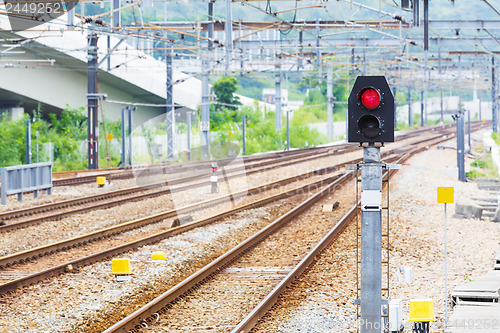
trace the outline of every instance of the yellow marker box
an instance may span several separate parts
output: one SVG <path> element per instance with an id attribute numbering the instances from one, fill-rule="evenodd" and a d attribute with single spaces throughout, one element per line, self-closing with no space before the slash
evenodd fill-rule
<path id="1" fill-rule="evenodd" d="M 112 133 L 110 134 L 106 134 L 106 140 L 110 141 L 113 140 L 113 134 Z"/>
<path id="2" fill-rule="evenodd" d="M 98 176 L 97 178 L 96 176 L 96 181 L 97 185 L 102 186 L 104 186 L 106 183 L 106 177 L 102 176 Z"/>
<path id="3" fill-rule="evenodd" d="M 437 203 L 454 203 L 454 188 L 452 187 L 437 187 Z"/>
<path id="4" fill-rule="evenodd" d="M 122 258 L 118 259 L 112 259 L 112 269 L 111 274 L 116 275 L 127 275 L 131 274 L 130 263 L 130 259 L 128 258 Z"/>
<path id="5" fill-rule="evenodd" d="M 430 299 L 411 299 L 410 302 L 410 307 L 409 322 L 426 322 L 435 321 L 434 313 L 433 308 L 433 301 Z"/>
<path id="6" fill-rule="evenodd" d="M 151 257 L 152 260 L 167 260 L 167 256 L 165 252 L 161 251 L 154 251 Z"/>

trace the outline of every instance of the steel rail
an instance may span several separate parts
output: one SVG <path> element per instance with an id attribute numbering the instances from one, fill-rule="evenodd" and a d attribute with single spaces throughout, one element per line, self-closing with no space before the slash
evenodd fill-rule
<path id="1" fill-rule="evenodd" d="M 346 176 L 345 175 L 328 177 L 319 181 L 295 188 L 285 192 L 264 198 L 232 209 L 213 216 L 176 227 L 170 229 L 153 235 L 82 258 L 78 259 L 23 277 L 1 284 L 0 285 L 0 295 L 8 292 L 43 280 L 50 277 L 58 275 L 65 272 L 66 268 L 70 265 L 75 268 L 79 267 L 103 260 L 112 256 L 123 253 L 148 244 L 156 243 L 166 238 L 209 224 L 238 212 L 258 207 L 295 194 L 302 193 L 306 190 L 316 189 L 322 186 L 324 181 L 334 181 Z M 47 247 L 36 248 L 37 255 L 24 251 L 13 255 L 0 258 L 4 267 L 10 262 L 11 264 L 42 255 L 55 253 L 61 250 L 65 241 L 65 248 L 81 245 L 90 241 L 90 235 L 86 235 L 89 240 L 75 239 L 67 240 L 52 244 L 58 247 L 50 249 Z M 102 229 L 92 235 L 93 239 L 104 238 Z M 147 219 L 164 219 L 165 217 L 158 214 Z M 186 211 L 199 208 L 199 206 L 194 205 L 189 207 L 185 207 Z M 140 223 L 146 223 L 148 222 L 136 220 L 125 224 Z M 217 198 L 206 201 L 227 200 L 225 196 L 224 198 Z M 172 211 L 174 216 L 179 212 Z M 119 225 L 124 228 L 129 226 Z M 13 256 L 20 255 L 17 259 Z M 107 230 L 107 232 L 112 232 L 112 230 Z"/>
<path id="2" fill-rule="evenodd" d="M 186 294 L 222 270 L 259 243 L 266 237 L 295 217 L 324 196 L 336 183 L 341 181 L 342 178 L 336 181 L 300 204 L 292 210 L 282 216 L 256 234 L 217 259 L 149 303 L 107 329 L 104 333 L 118 332 L 119 331 L 138 332 L 143 328 L 154 323 L 158 315 L 165 313 L 176 299 Z M 349 223 L 349 218 L 356 214 L 357 203 L 344 217 L 336 226 L 336 230 L 332 231 L 325 239 L 327 240 L 332 239 Z M 397 162 L 403 162 L 413 154 L 420 152 L 428 148 L 427 145 L 419 148 L 415 147 L 411 148 L 411 153 L 406 153 Z M 303 266 L 297 269 L 296 274 L 300 271 L 303 271 L 307 265 L 316 256 L 313 253 L 302 261 Z M 422 145 L 432 140 L 440 142 L 440 138 L 433 138 L 422 140 Z M 315 247 L 316 252 L 327 246 L 323 244 Z M 278 296 L 270 296 L 266 302 L 274 303 L 273 299 Z M 260 314 L 262 310 L 257 309 L 252 316 L 256 315 L 260 318 Z M 389 177 L 397 170 L 390 170 L 386 173 Z M 279 290 L 284 290 L 284 286 L 280 285 Z M 288 282 L 294 279 L 289 275 Z M 253 322 L 254 318 L 249 321 Z"/>
<path id="3" fill-rule="evenodd" d="M 56 251 L 61 251 L 97 240 L 105 238 L 150 224 L 159 222 L 165 219 L 174 217 L 194 211 L 198 210 L 202 207 L 206 207 L 227 201 L 228 196 L 224 195 L 197 203 L 176 209 L 172 209 L 156 214 L 92 232 L 79 236 L 67 239 L 9 255 L 0 257 L 0 269 L 16 264 L 23 263 L 27 260 L 50 254 Z M 338 178 L 338 176 L 332 176 L 289 190 L 279 194 L 268 197 L 267 200 L 276 200 L 296 193 L 299 191 L 310 190 L 318 187 L 327 182 Z M 291 177 L 284 180 L 271 183 L 256 187 L 249 190 L 243 190 L 230 195 L 235 199 L 271 189 L 276 188 L 276 186 L 292 182 L 296 177 Z M 247 209 L 252 207 L 252 203 L 240 207 L 240 209 Z"/>
<path id="4" fill-rule="evenodd" d="M 241 333 L 250 332 L 255 325 L 272 307 L 291 284 L 312 264 L 317 261 L 318 256 L 325 250 L 356 217 L 360 201 L 358 201 L 321 240 L 282 280 L 242 321 L 230 332 L 233 333 Z M 402 163 L 414 154 L 419 152 L 424 148 L 420 148 L 404 155 L 396 163 Z M 396 170 L 389 170 L 385 173 L 390 178 Z"/>
<path id="5" fill-rule="evenodd" d="M 243 206 L 237 208 L 209 218 L 177 227 L 143 239 L 131 242 L 127 244 L 110 249 L 101 252 L 84 258 L 74 260 L 26 277 L 22 278 L 0 285 L 0 294 L 31 284 L 38 282 L 46 278 L 63 273 L 70 264 L 74 267 L 79 267 L 102 260 L 114 255 L 119 254 L 144 245 L 157 242 L 161 240 L 197 227 L 202 226 L 239 211 L 250 208 L 260 206 L 276 199 L 266 198 L 256 202 Z M 56 252 L 59 250 L 51 251 L 52 252 Z"/>
<path id="6" fill-rule="evenodd" d="M 72 177 L 64 178 L 58 178 L 53 180 L 54 186 L 64 186 L 77 185 L 95 182 L 96 176 L 106 176 L 111 180 L 132 178 L 138 170 L 128 168 L 123 171 L 118 170 L 110 172 L 109 171 L 105 171 L 87 176 Z M 258 156 L 250 158 L 243 158 L 243 161 L 252 163 L 264 160 L 271 160 L 267 162 L 268 164 L 276 163 L 277 158 L 279 161 L 283 160 L 297 158 L 300 156 L 305 156 L 317 153 L 318 150 L 323 153 L 327 153 L 329 150 L 337 148 L 333 146 L 331 147 L 319 147 L 309 148 L 305 151 L 303 150 L 299 150 L 287 152 L 271 153 L 273 155 Z M 168 171 L 173 171 L 178 170 L 181 172 L 203 168 L 210 168 L 212 162 L 200 161 L 200 163 L 196 162 L 191 162 L 197 164 L 191 164 L 187 163 L 179 166 L 161 165 L 153 165 L 146 168 L 139 168 L 144 172 L 148 170 L 155 170 L 152 172 L 161 173 L 165 173 Z M 214 161 L 221 165 L 228 161 L 234 160 L 234 158 L 227 158 Z M 275 154 L 279 157 L 274 157 Z"/>
<path id="7" fill-rule="evenodd" d="M 106 330 L 102 333 L 121 332 L 126 331 L 133 332 L 137 332 L 136 327 L 142 328 L 141 322 L 152 323 L 156 320 L 155 314 L 163 314 L 168 308 L 170 303 L 182 295 L 188 293 L 191 289 L 195 289 L 200 284 L 207 280 L 256 246 L 269 236 L 292 220 L 301 213 L 305 211 L 316 202 L 334 191 L 336 187 L 345 183 L 348 179 L 352 178 L 353 173 L 349 172 L 304 201 L 294 208 L 286 213 L 258 232 L 198 271 L 161 295 L 143 307 L 139 309 Z"/>
<path id="8" fill-rule="evenodd" d="M 97 173 L 93 170 L 94 174 L 91 176 L 59 178 L 53 180 L 55 186 L 72 185 L 76 185 L 94 182 L 96 176 L 109 176 L 111 180 L 124 179 L 133 177 L 134 173 L 129 167 L 125 169 L 113 169 L 109 171 L 105 171 L 101 173 Z M 270 159 L 282 158 L 286 158 L 290 155 L 302 154 L 309 154 L 313 153 L 317 150 L 324 150 L 335 149 L 337 146 L 329 146 L 325 147 L 317 147 L 307 148 L 305 153 L 303 149 L 287 151 L 268 153 L 261 155 L 244 156 L 242 160 L 251 162 Z M 186 171 L 196 169 L 200 167 L 210 167 L 211 162 L 201 161 L 196 161 L 194 162 L 189 162 L 182 165 L 153 165 L 152 168 L 166 168 L 169 170 L 181 169 L 182 171 Z M 453 126 L 453 124 L 446 124 L 437 126 L 414 130 L 408 133 L 399 136 L 399 139 L 406 139 L 406 138 L 430 131 L 446 129 Z M 340 146 L 340 150 L 344 149 L 348 149 L 354 145 L 345 144 Z M 222 164 L 230 159 L 226 158 L 215 161 Z M 91 172 L 87 170 L 73 172 L 76 173 L 84 173 Z"/>
<path id="9" fill-rule="evenodd" d="M 0 213 L 0 221 L 4 221 L 18 217 L 36 214 L 63 208 L 85 204 L 91 202 L 103 200 L 110 198 L 127 195 L 137 191 L 142 191 L 158 187 L 165 186 L 168 182 L 160 182 L 158 183 L 151 183 L 146 186 L 134 187 L 105 193 L 92 196 L 70 199 L 62 201 L 40 205 L 33 207 L 10 211 Z M 0 233 L 20 228 L 38 224 L 44 221 L 59 219 L 73 214 L 85 212 L 88 209 L 76 209 L 71 212 L 54 214 L 39 218 L 35 218 L 18 223 L 0 226 Z M 92 209 L 102 209 L 111 207 L 122 204 L 124 201 L 128 202 L 161 195 L 168 194 L 169 190 L 146 194 L 122 200 L 118 200 L 112 203 L 94 205 Z M 185 177 L 172 180 L 167 184 L 174 184 L 191 181 L 200 178 L 204 176 L 196 176 L 194 177 Z M 345 153 L 353 150 L 352 147 L 338 148 L 333 152 L 338 153 Z M 429 129 L 427 128 L 421 131 L 422 132 L 447 129 L 450 125 L 445 125 L 438 128 L 434 127 Z M 176 189 L 176 191 L 191 189 L 194 186 L 187 186 L 183 188 Z M 205 181 L 202 185 L 210 185 L 209 181 Z M 250 170 L 257 166 L 246 166 Z M 399 138 L 407 138 L 409 135 L 404 135 Z M 250 174 L 254 172 L 249 171 L 245 174 Z M 225 178 L 232 178 L 225 174 Z M 309 151 L 304 154 L 311 153 Z"/>
<path id="10" fill-rule="evenodd" d="M 147 184 L 143 187 L 134 187 L 110 192 L 93 196 L 71 199 L 59 202 L 46 204 L 34 207 L 0 213 L 0 221 L 4 221 L 18 216 L 31 215 L 48 211 L 65 208 L 71 206 L 82 205 L 87 203 L 130 194 L 158 187 L 162 187 L 174 184 L 193 181 L 203 177 L 199 176 L 179 178 L 172 181 Z M 175 193 L 203 186 L 207 186 L 211 184 L 208 179 L 204 181 L 192 184 L 171 188 L 149 193 L 140 194 L 130 198 L 119 199 L 114 201 L 97 204 L 90 207 L 77 208 L 70 211 L 43 216 L 0 226 L 0 233 L 4 233 L 13 230 L 35 225 L 47 221 L 57 220 L 67 216 L 82 213 L 91 210 L 110 208 L 121 204 L 167 194 L 171 193 Z M 269 166 L 267 163 L 260 169 L 251 170 L 255 167 L 249 166 L 250 171 L 245 171 L 238 173 L 231 173 L 222 175 L 226 180 L 283 167 L 298 162 L 288 161 Z M 306 178 L 323 171 L 321 169 L 313 172 L 309 172 L 292 178 L 296 179 L 300 176 Z M 325 157 L 324 155 L 320 155 L 313 158 L 320 158 Z M 306 157 L 300 160 L 306 161 L 311 159 Z M 246 168 L 242 167 L 234 171 L 242 170 Z M 330 167 L 324 170 L 332 170 Z"/>

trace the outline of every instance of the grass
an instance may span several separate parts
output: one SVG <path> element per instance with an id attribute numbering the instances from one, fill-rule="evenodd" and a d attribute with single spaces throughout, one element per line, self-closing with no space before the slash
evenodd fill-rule
<path id="1" fill-rule="evenodd" d="M 485 153 L 482 157 L 473 161 L 470 165 L 473 169 L 466 173 L 466 177 L 475 179 L 480 178 L 498 178 L 498 171 L 496 166 L 493 162 L 491 155 L 491 153 Z"/>

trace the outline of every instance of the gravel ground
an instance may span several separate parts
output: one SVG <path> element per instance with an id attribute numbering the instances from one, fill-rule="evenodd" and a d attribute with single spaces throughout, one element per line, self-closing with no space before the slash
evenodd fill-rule
<path id="1" fill-rule="evenodd" d="M 103 188 L 98 188 L 96 184 L 87 184 L 72 186 L 54 187 L 51 196 L 41 192 L 38 198 L 33 198 L 33 194 L 28 194 L 24 195 L 24 200 L 20 202 L 17 201 L 17 196 L 8 196 L 8 205 L 0 205 L 0 212 L 10 210 L 23 208 L 46 203 L 65 200 L 73 198 L 136 186 L 144 180 L 131 179 L 114 180 L 110 186 Z M 298 163 L 290 167 L 281 168 L 277 170 L 269 170 L 264 173 L 260 173 L 249 175 L 239 186 L 232 188 L 232 190 L 243 189 L 247 186 L 250 187 L 276 180 L 277 173 L 280 178 L 288 177 L 317 169 L 323 167 L 334 165 L 343 161 L 362 157 L 362 151 L 356 151 L 347 154 L 331 155 L 311 161 Z M 198 170 L 164 175 L 164 181 L 182 176 L 191 176 L 195 173 L 198 173 Z M 418 140 L 418 137 L 386 145 L 388 149 L 402 146 Z M 241 165 L 242 159 L 238 158 L 229 163 L 227 167 Z M 149 179 L 154 182 L 162 181 L 159 176 L 155 176 Z"/>
<path id="2" fill-rule="evenodd" d="M 430 298 L 434 300 L 434 309 L 437 321 L 431 324 L 431 332 L 442 332 L 444 316 L 444 206 L 436 203 L 437 186 L 454 186 L 455 201 L 466 201 L 476 197 L 488 197 L 488 192 L 478 190 L 477 185 L 472 182 L 461 183 L 457 180 L 456 151 L 449 149 L 442 150 L 431 149 L 410 159 L 391 181 L 391 298 L 403 300 L 403 318 L 407 332 L 412 329 L 408 321 L 409 299 Z M 285 294 L 275 308 L 258 327 L 255 332 L 348 332 L 355 332 L 356 307 L 352 303 L 356 297 L 355 278 L 355 227 L 345 230 L 340 240 L 322 254 L 319 261 Z M 471 280 L 492 269 L 494 253 L 500 249 L 500 224 L 478 219 L 461 219 L 454 216 L 455 204 L 448 204 L 448 290 L 461 283 Z M 397 282 L 395 271 L 402 266 L 411 267 L 413 272 L 413 283 Z M 478 141 L 482 136 L 482 131 L 473 135 Z M 473 146 L 480 146 L 480 142 L 473 140 Z M 455 142 L 449 141 L 445 146 L 454 146 Z M 474 160 L 469 157 L 466 161 L 467 165 Z"/>
<path id="3" fill-rule="evenodd" d="M 200 228 L 165 240 L 155 245 L 147 246 L 126 255 L 132 260 L 133 278 L 130 283 L 117 283 L 110 273 L 110 262 L 103 262 L 88 266 L 76 272 L 58 277 L 14 293 L 0 299 L 0 332 L 100 332 L 111 323 L 118 321 L 123 315 L 135 309 L 134 304 L 143 304 L 159 293 L 171 287 L 241 241 L 257 231 L 304 199 L 308 195 L 299 195 L 268 206 L 241 213 L 220 223 Z M 164 262 L 153 262 L 149 259 L 152 252 L 159 250 L 167 252 L 168 260 Z"/>
<path id="4" fill-rule="evenodd" d="M 137 257 L 132 256 L 134 268 L 146 267 L 138 273 L 134 273 L 137 288 L 128 289 L 126 284 L 116 283 L 109 275 L 110 263 L 102 263 L 86 267 L 77 272 L 33 286 L 23 292 L 19 291 L 9 296 L 0 299 L 0 332 L 91 332 L 90 328 L 100 331 L 103 319 L 95 318 L 107 318 L 112 322 L 121 316 L 118 310 L 125 302 L 137 305 L 152 295 L 151 289 L 164 289 L 191 273 L 203 264 L 208 262 L 222 251 L 234 245 L 240 235 L 252 232 L 268 222 L 270 213 L 265 208 L 251 211 L 258 216 L 241 215 L 232 221 L 215 226 L 192 231 L 188 234 L 167 240 L 159 245 L 145 248 Z M 362 152 L 345 155 L 334 156 L 305 163 L 298 164 L 284 170 L 274 170 L 268 173 L 247 176 L 244 183 L 238 182 L 233 189 L 261 184 L 281 178 L 335 164 L 342 160 L 360 157 Z M 110 216 L 97 212 L 78 218 L 79 228 L 88 229 L 93 225 L 105 223 L 109 220 L 123 218 L 127 220 L 146 212 L 150 215 L 152 208 L 142 203 L 132 203 L 135 207 L 118 207 Z M 78 196 L 97 190 L 93 185 L 84 185 L 76 187 L 61 188 L 61 195 Z M 169 257 L 168 261 L 162 265 L 144 260 L 157 248 L 166 251 Z M 64 234 L 64 223 L 62 229 L 47 228 L 45 235 L 34 233 L 33 239 L 43 239 L 53 234 Z M 117 181 L 114 188 L 134 186 L 133 180 Z M 190 200 L 200 200 L 199 194 L 187 193 L 191 195 Z M 165 199 L 157 205 L 160 209 L 165 207 Z M 96 214 L 105 216 L 101 221 L 95 220 Z M 19 205 L 29 205 L 29 199 Z M 278 211 L 284 208 L 276 206 L 273 210 Z M 32 202 L 41 203 L 38 198 Z M 24 239 L 21 232 L 18 239 Z M 141 275 L 144 271 L 150 273 Z"/>
<path id="5" fill-rule="evenodd" d="M 352 196 L 336 192 L 333 196 L 327 197 L 315 204 L 306 212 L 302 214 L 233 263 L 220 274 L 187 296 L 183 298 L 159 318 L 158 322 L 146 331 L 151 332 L 228 332 L 255 307 L 303 257 L 337 222 L 343 216 L 345 208 L 351 206 L 354 202 Z M 333 201 L 339 201 L 339 208 L 331 212 L 322 212 L 322 205 Z"/>

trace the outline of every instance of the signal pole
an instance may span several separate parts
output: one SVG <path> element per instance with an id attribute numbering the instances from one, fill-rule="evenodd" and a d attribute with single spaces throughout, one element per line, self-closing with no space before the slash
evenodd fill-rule
<path id="1" fill-rule="evenodd" d="M 394 142 L 394 98 L 385 77 L 377 76 L 358 76 L 349 97 L 348 104 L 348 142 L 355 142 L 363 145 L 363 162 L 356 165 L 361 171 L 361 216 L 360 237 L 357 242 L 358 246 L 356 262 L 360 264 L 358 268 L 359 298 L 356 302 L 360 307 L 361 314 L 359 324 L 361 333 L 379 333 L 383 331 L 382 320 L 382 236 L 382 169 L 388 166 L 380 162 L 380 146 L 387 142 Z M 388 290 L 388 286 L 384 290 Z"/>
<path id="2" fill-rule="evenodd" d="M 360 168 L 362 176 L 361 179 L 361 272 L 360 281 L 361 329 L 361 333 L 381 332 L 380 327 L 376 325 L 381 323 L 382 296 L 382 264 L 382 165 L 380 162 L 380 147 L 376 147 L 373 142 L 367 147 L 363 147 L 363 162 Z"/>
<path id="3" fill-rule="evenodd" d="M 88 46 L 88 93 L 87 95 L 88 111 L 88 169 L 99 169 L 98 148 L 99 141 L 98 114 L 98 101 L 97 90 L 98 72 L 97 45 L 98 37 L 95 33 L 88 36 L 89 41 Z"/>
<path id="4" fill-rule="evenodd" d="M 282 106 L 281 97 L 281 68 L 279 64 L 276 65 L 275 82 L 275 129 L 279 131 L 282 127 L 282 121 L 281 104 Z"/>
<path id="5" fill-rule="evenodd" d="M 330 141 L 333 141 L 333 137 L 334 133 L 333 128 L 333 99 L 334 101 L 333 92 L 333 65 L 329 64 L 328 66 L 327 77 L 327 136 Z"/>

